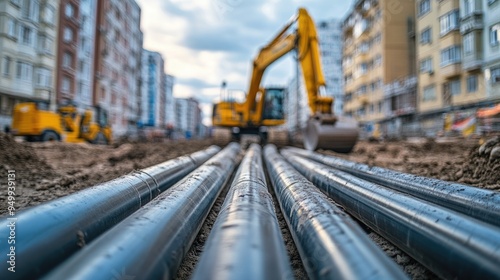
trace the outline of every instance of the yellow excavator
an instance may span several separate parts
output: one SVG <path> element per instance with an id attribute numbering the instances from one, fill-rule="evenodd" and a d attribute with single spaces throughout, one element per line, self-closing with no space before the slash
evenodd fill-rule
<path id="1" fill-rule="evenodd" d="M 107 144 L 111 143 L 112 133 L 111 127 L 109 126 L 106 112 L 101 108 L 97 107 L 95 108 L 97 120 L 93 120 L 94 116 L 94 112 L 88 109 L 79 114 L 77 107 L 71 104 L 62 106 L 55 112 L 48 110 L 48 105 L 44 103 L 26 102 L 17 104 L 14 108 L 12 126 L 12 134 L 16 136 L 23 136 L 26 140 L 31 142 L 36 141 L 60 141 L 72 143 L 88 142 L 95 144 Z"/>
<path id="2" fill-rule="evenodd" d="M 285 133 L 280 133 L 275 128 L 285 123 L 284 114 L 282 113 L 284 89 L 273 88 L 264 90 L 260 85 L 264 72 L 270 65 L 283 56 L 293 50 L 297 50 L 297 56 L 300 63 L 307 92 L 310 111 L 310 116 L 307 122 L 303 137 L 304 147 L 309 150 L 326 149 L 344 153 L 350 152 L 358 140 L 358 124 L 354 119 L 335 115 L 332 110 L 333 98 L 320 95 L 320 89 L 326 85 L 320 62 L 320 53 L 317 33 L 314 22 L 308 13 L 304 8 L 300 8 L 297 14 L 286 24 L 269 44 L 262 48 L 253 62 L 253 71 L 245 102 L 239 103 L 228 99 L 214 105 L 213 117 L 212 119 L 214 127 L 213 135 L 216 142 L 221 144 L 232 139 L 239 139 L 240 135 L 246 133 L 260 134 L 263 139 L 267 138 L 267 142 L 281 144 L 285 143 L 288 137 Z M 297 22 L 297 27 L 294 33 L 290 31 Z"/>

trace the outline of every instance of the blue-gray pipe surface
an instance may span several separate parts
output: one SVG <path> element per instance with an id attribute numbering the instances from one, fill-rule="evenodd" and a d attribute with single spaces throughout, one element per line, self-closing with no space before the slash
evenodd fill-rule
<path id="1" fill-rule="evenodd" d="M 294 278 L 272 201 L 272 197 L 268 191 L 262 161 L 262 155 L 260 145 L 252 144 L 241 164 L 206 243 L 204 251 L 193 275 L 193 280 L 210 279 L 289 279 Z"/>
<path id="2" fill-rule="evenodd" d="M 383 168 L 371 166 L 342 159 L 331 156 L 327 156 L 297 148 L 288 147 L 282 150 L 284 155 L 290 152 L 322 163 L 364 179 L 404 192 L 435 203 L 500 227 L 500 192 L 491 191 L 462 184 L 446 182 L 441 180 L 403 173 Z"/>
<path id="3" fill-rule="evenodd" d="M 279 203 L 298 249 L 309 278 L 314 279 L 407 279 L 406 275 L 401 270 L 380 248 L 371 241 L 367 235 L 353 220 L 334 204 L 310 182 L 295 170 L 277 151 L 275 145 L 267 145 L 264 150 L 265 163 Z"/>
<path id="4" fill-rule="evenodd" d="M 180 181 L 120 223 L 102 235 L 49 274 L 46 279 L 127 279 L 171 279 L 175 277 L 177 269 L 185 256 L 215 201 L 232 172 L 235 166 L 240 147 L 238 143 L 231 143 L 220 152 Z"/>
<path id="5" fill-rule="evenodd" d="M 22 211 L 17 215 L 15 244 L 16 264 L 16 273 L 7 272 L 8 262 L 7 249 L 11 246 L 6 241 L 0 243 L 0 279 L 19 279 L 36 278 L 67 258 L 86 244 L 131 214 L 171 186 L 218 152 L 221 148 L 214 146 L 187 156 L 183 156 L 142 170 L 135 171 L 130 174 L 46 203 Z M 0 238 L 6 238 L 9 234 L 9 230 L 7 216 L 0 219 Z"/>
<path id="6" fill-rule="evenodd" d="M 287 154 L 286 159 L 306 177 L 354 216 L 441 277 L 447 279 L 500 279 L 500 228 L 491 225 L 457 212 L 391 189 L 364 180 L 347 173 L 296 155 Z"/>

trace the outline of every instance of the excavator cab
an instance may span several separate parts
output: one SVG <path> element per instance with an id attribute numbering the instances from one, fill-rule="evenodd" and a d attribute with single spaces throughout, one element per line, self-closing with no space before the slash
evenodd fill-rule
<path id="1" fill-rule="evenodd" d="M 265 94 L 264 101 L 264 105 L 262 117 L 263 121 L 268 120 L 284 120 L 285 116 L 284 112 L 284 108 L 285 104 L 284 105 L 285 92 L 286 92 L 284 88 L 267 88 Z"/>

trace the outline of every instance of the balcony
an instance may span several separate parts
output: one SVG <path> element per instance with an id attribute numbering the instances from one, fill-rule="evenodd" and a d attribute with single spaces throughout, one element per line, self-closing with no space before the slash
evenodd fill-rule
<path id="1" fill-rule="evenodd" d="M 476 30 L 481 30 L 483 27 L 483 17 L 481 12 L 477 11 L 475 11 L 461 18 L 460 27 L 460 31 L 462 35 L 471 31 Z"/>
<path id="2" fill-rule="evenodd" d="M 388 97 L 395 96 L 410 92 L 415 90 L 417 85 L 417 77 L 415 76 L 410 76 L 403 79 L 395 81 L 391 83 L 384 86 L 384 97 Z"/>
<path id="3" fill-rule="evenodd" d="M 462 66 L 464 71 L 472 71 L 476 70 L 481 69 L 483 62 L 483 58 L 482 53 L 478 52 L 476 52 L 470 55 L 465 55 L 463 59 L 463 66 Z"/>
<path id="4" fill-rule="evenodd" d="M 461 75 L 462 71 L 461 67 L 461 63 L 452 63 L 454 64 L 449 64 L 445 66 L 441 67 L 440 71 L 442 76 L 445 78 L 450 78 Z"/>

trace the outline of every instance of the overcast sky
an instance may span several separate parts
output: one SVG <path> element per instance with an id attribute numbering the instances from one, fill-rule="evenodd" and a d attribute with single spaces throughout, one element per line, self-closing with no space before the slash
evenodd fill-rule
<path id="1" fill-rule="evenodd" d="M 204 124 L 210 125 L 211 104 L 219 98 L 221 81 L 226 80 L 228 89 L 246 91 L 250 77 L 251 61 L 261 47 L 266 44 L 300 7 L 305 7 L 316 21 L 338 18 L 343 19 L 350 8 L 352 0 L 344 1 L 336 0 L 214 0 L 136 0 L 142 9 L 142 18 L 141 27 L 144 34 L 144 48 L 161 53 L 165 60 L 165 72 L 176 77 L 174 97 L 193 97 L 199 100 L 204 114 Z M 287 85 L 294 74 L 294 66 L 290 54 L 288 57 L 277 62 L 268 69 L 263 81 L 263 85 Z"/>

